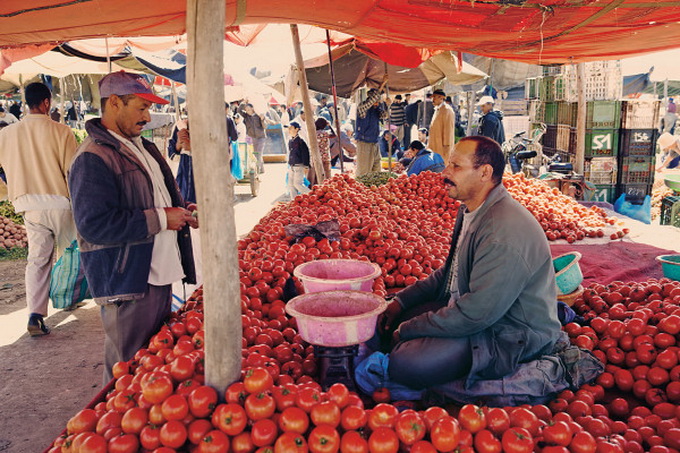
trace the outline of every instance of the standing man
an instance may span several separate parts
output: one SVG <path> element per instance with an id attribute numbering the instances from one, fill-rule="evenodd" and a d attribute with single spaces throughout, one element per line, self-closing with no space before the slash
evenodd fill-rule
<path id="1" fill-rule="evenodd" d="M 368 173 L 380 170 L 380 153 L 378 144 L 380 129 L 380 121 L 387 118 L 388 115 L 386 105 L 380 101 L 382 91 L 387 83 L 387 76 L 386 74 L 379 88 L 369 90 L 366 100 L 361 103 L 357 106 L 357 111 L 355 137 L 357 144 L 357 164 L 355 174 L 358 177 Z"/>
<path id="2" fill-rule="evenodd" d="M 502 183 L 505 162 L 499 144 L 487 138 L 475 136 L 461 139 L 450 156 L 447 166 L 442 174 L 449 195 L 463 203 L 458 212 L 449 254 L 445 265 L 429 276 L 398 293 L 378 322 L 379 331 L 394 345 L 389 352 L 388 376 L 390 380 L 414 389 L 424 389 L 464 378 L 469 386 L 480 380 L 498 379 L 514 372 L 519 365 L 551 352 L 561 332 L 557 315 L 555 278 L 549 246 L 536 219 L 508 193 Z"/>
<path id="3" fill-rule="evenodd" d="M 252 104 L 248 103 L 246 104 L 241 104 L 239 108 L 240 113 L 243 117 L 246 126 L 247 134 L 251 139 L 254 147 L 254 155 L 257 161 L 258 174 L 264 173 L 264 169 L 263 156 L 266 138 L 264 123 L 264 116 L 255 112 Z"/>
<path id="4" fill-rule="evenodd" d="M 429 131 L 429 139 L 428 144 L 429 148 L 442 157 L 445 163 L 448 161 L 448 157 L 455 144 L 455 113 L 449 104 L 445 102 L 446 95 L 443 90 L 438 89 L 433 92 L 432 101 L 434 108 L 434 114 Z"/>
<path id="5" fill-rule="evenodd" d="M 478 130 L 478 135 L 487 136 L 502 145 L 505 140 L 505 135 L 503 123 L 503 116 L 502 112 L 494 109 L 494 98 L 490 96 L 482 96 L 477 104 L 480 108 L 482 115 L 480 119 Z"/>
<path id="6" fill-rule="evenodd" d="M 395 100 L 390 104 L 390 124 L 396 127 L 395 135 L 400 142 L 404 142 L 405 116 L 405 112 L 406 102 L 402 101 L 402 96 L 399 94 L 395 96 Z"/>
<path id="7" fill-rule="evenodd" d="M 17 212 L 23 214 L 28 240 L 28 255 L 25 275 L 27 304 L 29 311 L 28 331 L 31 336 L 47 335 L 51 330 L 44 324 L 44 318 L 47 314 L 51 271 L 56 248 L 57 257 L 77 238 L 66 180 L 68 169 L 76 152 L 77 144 L 70 127 L 52 121 L 49 115 L 51 104 L 51 93 L 47 86 L 41 83 L 33 83 L 26 87 L 25 96 L 30 112 L 22 121 L 4 128 L 0 133 L 0 164 L 7 173 L 8 195 Z"/>
<path id="8" fill-rule="evenodd" d="M 433 93 L 428 92 L 424 101 L 419 104 L 417 120 L 417 124 L 419 129 L 424 127 L 429 129 L 430 125 L 434 112 L 434 106 L 432 100 Z"/>
<path id="9" fill-rule="evenodd" d="M 410 143 L 412 135 L 412 129 L 414 125 L 417 125 L 418 121 L 418 117 L 419 107 L 422 103 L 422 100 L 418 99 L 418 100 L 412 103 L 408 103 L 409 97 L 410 99 L 410 94 L 407 94 L 407 103 L 405 107 L 405 124 L 404 139 L 404 143 Z"/>
<path id="10" fill-rule="evenodd" d="M 149 109 L 153 103 L 166 104 L 165 100 L 154 95 L 150 86 L 142 76 L 121 71 L 107 75 L 99 83 L 103 116 L 86 122 L 88 137 L 80 147 L 69 172 L 69 183 L 83 264 L 93 297 L 100 306 L 105 336 L 105 383 L 112 378 L 111 369 L 116 362 L 129 360 L 159 329 L 171 310 L 172 283 L 181 280 L 195 285 L 195 273 L 189 226 L 198 227 L 197 220 L 192 214 L 197 205 L 186 203 L 181 197 L 171 171 L 162 155 L 153 143 L 139 136 L 144 126 L 150 119 Z"/>

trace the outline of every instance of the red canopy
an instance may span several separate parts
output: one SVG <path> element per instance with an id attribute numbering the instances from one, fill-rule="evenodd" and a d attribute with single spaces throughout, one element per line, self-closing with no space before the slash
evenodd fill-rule
<path id="1" fill-rule="evenodd" d="M 227 27 L 263 23 L 306 23 L 344 32 L 361 38 L 366 42 L 393 42 L 421 48 L 454 50 L 507 59 L 543 64 L 616 58 L 639 53 L 658 51 L 680 46 L 680 2 L 667 0 L 345 0 L 340 2 L 316 0 L 227 0 Z M 172 0 L 141 2 L 137 0 L 33 0 L 3 0 L 0 4 L 0 47 L 107 36 L 142 36 L 182 34 L 185 30 L 185 0 Z"/>

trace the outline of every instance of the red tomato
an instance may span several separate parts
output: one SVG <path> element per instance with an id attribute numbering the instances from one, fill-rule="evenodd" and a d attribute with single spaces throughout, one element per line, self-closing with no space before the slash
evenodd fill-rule
<path id="1" fill-rule="evenodd" d="M 397 453 L 399 449 L 399 439 L 395 431 L 389 428 L 381 427 L 377 427 L 371 434 L 368 441 L 369 451 L 372 453 Z"/>
<path id="2" fill-rule="evenodd" d="M 341 440 L 340 449 L 342 453 L 369 453 L 369 448 L 368 443 L 357 431 L 351 430 L 347 430 L 342 436 Z"/>
<path id="3" fill-rule="evenodd" d="M 534 443 L 531 434 L 524 428 L 513 427 L 505 432 L 502 437 L 502 445 L 504 453 L 528 453 L 533 451 Z"/>
<path id="4" fill-rule="evenodd" d="M 263 447 L 269 445 L 273 445 L 276 439 L 278 433 L 278 429 L 275 422 L 268 418 L 256 420 L 251 429 L 251 435 L 253 444 L 258 447 Z"/>
<path id="5" fill-rule="evenodd" d="M 278 437 L 274 446 L 274 453 L 306 453 L 308 449 L 304 436 L 298 433 L 291 432 L 287 432 Z"/>
<path id="6" fill-rule="evenodd" d="M 314 428 L 308 436 L 308 444 L 309 450 L 313 453 L 336 453 L 340 447 L 340 437 L 336 429 L 327 425 L 321 425 Z"/>
<path id="7" fill-rule="evenodd" d="M 268 418 L 272 416 L 276 409 L 276 403 L 273 397 L 266 393 L 260 393 L 258 394 L 251 394 L 246 398 L 244 406 L 248 417 L 253 420 L 259 420 Z"/>
<path id="8" fill-rule="evenodd" d="M 335 429 L 340 424 L 341 416 L 341 412 L 337 404 L 331 401 L 327 401 L 321 402 L 313 406 L 310 412 L 310 418 L 315 425 L 326 424 L 333 426 Z"/>
<path id="9" fill-rule="evenodd" d="M 381 403 L 376 405 L 368 417 L 368 426 L 374 430 L 381 427 L 388 428 L 394 427 L 399 411 L 393 406 L 389 404 Z"/>
<path id="10" fill-rule="evenodd" d="M 489 430 L 483 429 L 474 434 L 474 447 L 476 452 L 481 453 L 499 453 L 502 451 L 503 447 L 502 443 Z"/>
<path id="11" fill-rule="evenodd" d="M 218 394 L 211 386 L 201 386 L 191 391 L 189 395 L 188 400 L 189 409 L 192 415 L 199 418 L 206 417 L 210 415 L 217 405 Z"/>
<path id="12" fill-rule="evenodd" d="M 454 418 L 447 415 L 447 416 L 440 418 L 433 423 L 430 433 L 431 442 L 437 450 L 444 452 L 452 451 L 457 447 L 461 439 L 461 431 L 458 421 Z"/>
<path id="13" fill-rule="evenodd" d="M 185 426 L 182 422 L 175 420 L 170 420 L 163 425 L 160 430 L 160 440 L 163 445 L 171 448 L 178 449 L 186 442 L 188 434 Z"/>
<path id="14" fill-rule="evenodd" d="M 272 387 L 273 383 L 272 377 L 266 369 L 260 367 L 256 367 L 247 371 L 243 382 L 245 390 L 249 393 L 261 393 L 267 391 Z"/>
<path id="15" fill-rule="evenodd" d="M 240 434 L 245 429 L 248 419 L 245 409 L 237 404 L 231 403 L 223 404 L 217 406 L 212 416 L 212 424 L 216 427 L 230 436 L 234 436 Z"/>
<path id="16" fill-rule="evenodd" d="M 406 445 L 411 445 L 424 438 L 426 431 L 425 421 L 423 419 L 418 413 L 405 411 L 397 416 L 395 427 L 396 434 L 401 442 Z"/>
<path id="17" fill-rule="evenodd" d="M 467 404 L 462 407 L 459 412 L 458 417 L 462 428 L 468 430 L 473 434 L 487 427 L 487 423 L 485 415 L 481 408 L 475 405 Z"/>
<path id="18" fill-rule="evenodd" d="M 228 451 L 230 443 L 226 434 L 218 430 L 212 430 L 205 435 L 198 445 L 195 453 L 223 453 Z"/>

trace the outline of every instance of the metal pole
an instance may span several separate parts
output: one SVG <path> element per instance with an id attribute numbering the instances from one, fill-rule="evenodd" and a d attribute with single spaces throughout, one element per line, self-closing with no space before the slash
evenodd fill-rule
<path id="1" fill-rule="evenodd" d="M 175 122 L 177 123 L 180 119 L 180 110 L 178 98 L 175 81 L 171 81 L 171 91 L 172 95 L 173 105 L 175 109 Z"/>
<path id="2" fill-rule="evenodd" d="M 338 105 L 336 84 L 334 68 L 334 64 L 331 51 L 330 36 L 329 30 L 326 28 L 326 37 L 329 59 L 329 65 L 331 78 L 335 125 L 336 127 L 336 134 L 339 151 L 339 155 L 340 169 L 341 173 L 344 173 L 344 156 L 342 146 L 340 123 L 337 104 Z"/>
<path id="3" fill-rule="evenodd" d="M 587 110 L 587 103 L 585 95 L 585 63 L 577 63 L 577 79 L 578 101 L 577 120 L 576 141 L 576 152 L 574 169 L 576 173 L 583 174 L 584 166 L 586 132 Z"/>
<path id="4" fill-rule="evenodd" d="M 234 189 L 234 180 L 230 173 L 228 156 L 224 149 L 227 140 L 224 116 L 223 46 L 226 10 L 226 2 L 222 0 L 187 0 L 187 32 L 188 38 L 187 99 L 192 105 L 192 125 L 191 132 L 193 161 L 201 236 L 204 280 L 205 379 L 206 384 L 216 389 L 219 395 L 223 395 L 226 388 L 240 377 L 242 331 L 237 241 L 233 207 Z"/>
<path id="5" fill-rule="evenodd" d="M 303 103 L 307 118 L 305 122 L 307 128 L 309 140 L 310 158 L 313 167 L 317 177 L 317 183 L 320 184 L 324 181 L 325 177 L 318 147 L 318 142 L 316 139 L 316 132 L 313 119 L 312 106 L 309 97 L 309 92 L 304 64 L 300 46 L 299 32 L 296 24 L 291 24 L 290 27 L 296 58 L 296 62 L 300 77 L 300 81 Z"/>

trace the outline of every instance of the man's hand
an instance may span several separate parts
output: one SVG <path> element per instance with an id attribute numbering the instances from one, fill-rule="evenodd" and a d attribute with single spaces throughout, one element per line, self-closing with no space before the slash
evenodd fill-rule
<path id="1" fill-rule="evenodd" d="M 382 91 L 387 84 L 388 80 L 388 73 L 386 72 L 383 77 L 383 79 L 379 89 L 379 91 Z"/>
<path id="2" fill-rule="evenodd" d="M 187 208 L 191 213 L 191 220 L 188 221 L 188 223 L 191 227 L 195 229 L 199 227 L 198 220 L 197 204 L 191 203 L 187 206 Z"/>
<path id="3" fill-rule="evenodd" d="M 394 331 L 392 335 L 392 340 L 391 347 L 393 348 L 401 341 L 400 337 L 400 333 L 398 329 Z"/>
<path id="4" fill-rule="evenodd" d="M 189 132 L 187 129 L 183 129 L 178 132 L 178 144 L 181 150 L 186 151 L 188 151 L 187 152 L 191 150 L 190 138 Z"/>
<path id="5" fill-rule="evenodd" d="M 388 332 L 393 328 L 396 321 L 402 311 L 402 307 L 397 300 L 393 300 L 388 306 L 386 310 L 379 316 L 378 321 L 378 328 L 380 333 Z"/>
<path id="6" fill-rule="evenodd" d="M 194 219 L 190 211 L 186 209 L 178 207 L 173 207 L 169 208 L 163 208 L 166 214 L 167 222 L 167 230 L 180 230 L 188 223 Z"/>

